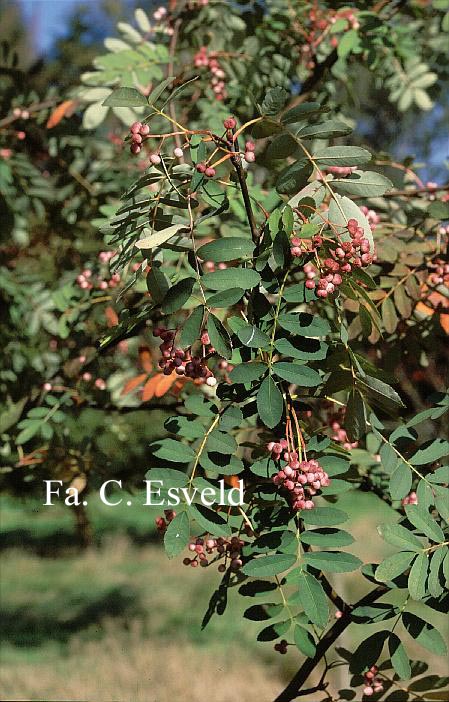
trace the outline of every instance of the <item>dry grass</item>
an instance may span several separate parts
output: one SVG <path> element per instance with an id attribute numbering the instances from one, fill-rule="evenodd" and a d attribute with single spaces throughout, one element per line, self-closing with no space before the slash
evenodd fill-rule
<path id="1" fill-rule="evenodd" d="M 1 678 L 2 700 L 89 700 L 93 702 L 207 702 L 229 702 L 233 700 L 240 702 L 270 702 L 282 687 L 282 682 L 273 670 L 253 660 L 249 660 L 244 650 L 235 645 L 214 654 L 203 650 L 186 641 L 166 644 L 159 639 L 154 640 L 143 637 L 139 626 L 135 624 L 129 632 L 118 629 L 116 625 L 110 625 L 101 642 L 84 642 L 78 638 L 73 641 L 67 657 L 58 657 L 43 664 L 22 664 L 5 667 Z"/>

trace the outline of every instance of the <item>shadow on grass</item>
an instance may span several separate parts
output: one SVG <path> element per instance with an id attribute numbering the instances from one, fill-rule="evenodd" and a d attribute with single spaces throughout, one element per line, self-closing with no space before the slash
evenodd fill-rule
<path id="1" fill-rule="evenodd" d="M 17 646 L 25 647 L 38 646 L 50 641 L 66 643 L 73 634 L 81 632 L 95 625 L 100 633 L 101 629 L 100 622 L 106 617 L 110 618 L 125 617 L 129 618 L 142 614 L 137 591 L 127 586 L 118 586 L 96 595 L 87 592 L 81 596 L 66 601 L 64 610 L 57 612 L 44 608 L 3 608 L 2 615 L 2 625 L 0 633 L 0 641 Z"/>
<path id="2" fill-rule="evenodd" d="M 51 557 L 58 556 L 71 550 L 76 551 L 82 549 L 76 536 L 72 531 L 52 531 L 47 534 L 37 533 L 25 528 L 16 528 L 2 531 L 0 538 L 0 551 L 4 551 L 10 548 L 24 549 L 42 557 Z M 135 546 L 144 546 L 154 544 L 160 544 L 160 536 L 154 531 L 144 533 L 130 526 L 120 529 L 120 534 L 126 536 Z M 94 531 L 93 546 L 101 546 L 107 537 L 111 534 L 110 530 Z"/>

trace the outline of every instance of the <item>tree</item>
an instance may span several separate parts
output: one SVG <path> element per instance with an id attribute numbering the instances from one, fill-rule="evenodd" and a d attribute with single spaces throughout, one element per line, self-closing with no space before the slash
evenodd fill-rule
<path id="1" fill-rule="evenodd" d="M 430 109 L 446 67 L 443 32 L 448 22 L 447 3 L 353 3 L 352 8 L 334 9 L 331 3 L 244 5 L 240 11 L 227 4 L 189 2 L 160 7 L 151 18 L 137 9 L 136 26 L 120 23 L 121 39 L 107 39 L 106 49 L 70 96 L 70 107 L 84 106 L 83 126 L 90 131 L 110 118 L 128 126 L 127 150 L 111 156 L 104 147 L 96 168 L 87 159 L 82 177 L 89 185 L 84 211 L 99 205 L 107 250 L 57 294 L 58 334 L 74 343 L 64 358 L 48 370 L 44 384 L 10 406 L 11 446 L 64 440 L 64 428 L 81 406 L 124 412 L 126 399 L 134 392 L 134 406 L 169 410 L 164 433 L 153 442 L 148 481 L 162 481 L 165 513 L 156 519 L 169 558 L 185 552 L 184 565 L 195 568 L 217 564 L 222 579 L 210 602 L 203 625 L 216 613 L 223 615 L 230 587 L 255 602 L 244 615 L 264 623 L 258 640 L 272 642 L 281 655 L 294 647 L 303 663 L 277 701 L 284 702 L 328 689 L 329 651 L 337 645 L 338 663 L 349 666 L 348 684 L 378 698 L 423 673 L 423 666 L 408 660 L 408 636 L 436 655 L 446 653 L 443 637 L 428 620 L 430 611 L 443 612 L 447 602 L 448 533 L 448 441 L 444 431 L 449 399 L 444 383 L 447 354 L 449 270 L 447 246 L 448 186 L 421 182 L 411 157 L 401 162 L 371 149 L 354 133 L 357 91 L 363 80 L 367 104 L 383 85 L 398 114 L 411 108 Z M 342 526 L 348 517 L 337 505 L 342 492 L 371 491 L 397 512 L 397 524 L 379 525 L 381 536 L 396 551 L 381 563 L 363 562 L 345 549 L 355 540 Z M 88 326 L 107 289 L 110 330 L 100 339 L 98 351 L 84 351 Z M 347 602 L 334 589 L 333 573 L 349 573 L 372 586 L 358 602 Z M 364 642 L 353 652 L 338 647 L 341 634 L 349 626 L 369 627 Z M 133 354 L 122 361 L 113 350 L 134 338 Z M 84 133 L 82 144 L 96 152 L 96 139 Z M 101 370 L 95 385 L 86 363 Z M 244 493 L 240 505 L 232 501 L 240 484 Z M 411 684 L 423 689 L 432 683 L 423 677 Z M 347 699 L 351 692 L 343 690 L 331 699 Z M 134 362 L 139 371 L 124 381 Z M 66 106 L 49 118 L 61 120 Z M 113 309 L 109 288 L 118 293 Z M 210 505 L 198 498 L 206 490 Z"/>

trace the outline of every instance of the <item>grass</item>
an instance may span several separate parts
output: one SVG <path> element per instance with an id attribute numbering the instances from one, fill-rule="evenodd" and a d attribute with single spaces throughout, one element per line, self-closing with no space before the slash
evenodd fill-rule
<path id="1" fill-rule="evenodd" d="M 1 596 L 4 625 L 0 633 L 2 648 L 1 691 L 3 700 L 91 700 L 95 702 L 167 702 L 172 701 L 207 702 L 270 702 L 300 663 L 298 652 L 291 649 L 286 657 L 276 654 L 271 643 L 258 644 L 255 637 L 263 625 L 243 619 L 242 613 L 251 603 L 231 589 L 225 616 L 214 616 L 205 630 L 201 631 L 201 622 L 211 595 L 220 580 L 215 568 L 193 570 L 165 557 L 153 529 L 155 511 L 141 506 L 108 508 L 97 500 L 89 500 L 89 510 L 98 546 L 82 551 L 73 547 L 73 523 L 69 509 L 62 506 L 42 507 L 36 501 L 20 502 L 3 498 L 1 532 L 3 543 Z M 371 495 L 355 493 L 340 500 L 339 506 L 350 511 L 350 521 L 344 526 L 359 539 L 349 550 L 366 561 L 366 538 L 369 533 L 371 558 L 379 559 L 388 552 L 374 527 L 395 517 L 389 508 Z M 362 577 L 345 574 L 332 576 L 336 589 L 351 602 L 370 587 Z M 349 649 L 368 632 L 360 626 L 356 634 L 348 629 L 341 644 Z M 338 667 L 334 680 L 335 687 L 348 685 L 347 672 Z M 410 647 L 411 654 L 422 658 L 424 650 Z"/>

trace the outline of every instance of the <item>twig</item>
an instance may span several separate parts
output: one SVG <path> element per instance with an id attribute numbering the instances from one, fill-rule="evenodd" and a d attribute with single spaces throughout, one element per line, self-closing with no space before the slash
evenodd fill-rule
<path id="1" fill-rule="evenodd" d="M 299 696 L 302 687 L 319 662 L 325 655 L 328 650 L 336 641 L 351 622 L 351 616 L 344 616 L 337 620 L 318 643 L 315 654 L 312 658 L 308 658 L 294 676 L 290 682 L 280 694 L 276 698 L 273 702 L 290 702 Z M 381 597 L 386 591 L 385 586 L 378 586 L 353 605 L 354 608 L 364 606 L 371 604 Z"/>

